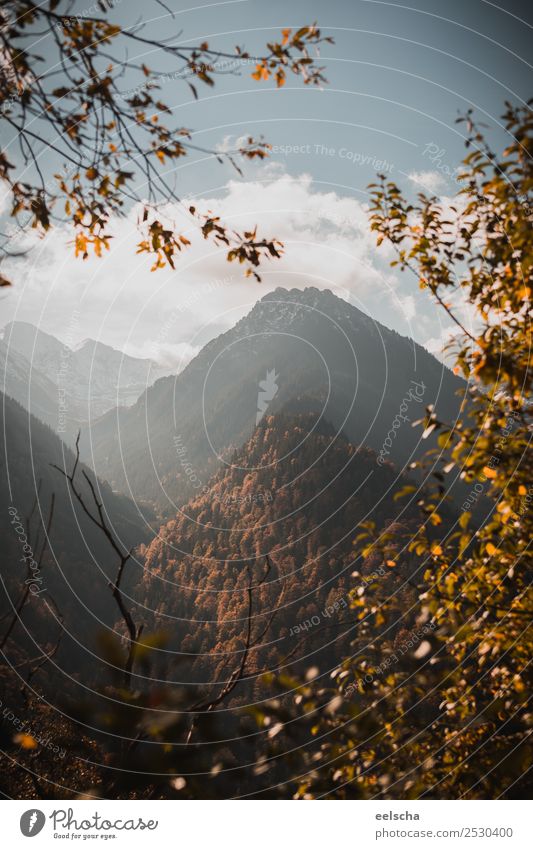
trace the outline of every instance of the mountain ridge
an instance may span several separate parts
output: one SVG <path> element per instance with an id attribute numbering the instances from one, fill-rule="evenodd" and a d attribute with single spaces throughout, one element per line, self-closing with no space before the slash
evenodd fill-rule
<path id="1" fill-rule="evenodd" d="M 3 327 L 0 342 L 0 365 L 4 374 L 4 386 L 7 393 L 72 444 L 79 427 L 92 418 L 97 418 L 118 404 L 127 406 L 133 404 L 149 383 L 170 371 L 148 359 L 132 357 L 110 346 L 92 339 L 86 339 L 78 345 L 67 344 L 28 322 L 11 321 Z M 37 396 L 32 406 L 32 394 Z"/>
<path id="2" fill-rule="evenodd" d="M 116 489 L 151 499 L 168 516 L 193 493 L 188 478 L 193 474 L 204 484 L 226 457 L 249 438 L 256 424 L 261 381 L 272 371 L 279 376 L 276 390 L 268 407 L 271 414 L 285 409 L 311 410 L 330 419 L 336 429 L 344 431 L 352 442 L 366 444 L 378 451 L 387 439 L 413 379 L 425 388 L 421 403 L 412 403 L 401 428 L 395 430 L 389 459 L 401 468 L 424 451 L 433 440 L 420 445 L 420 436 L 405 419 L 414 420 L 426 404 L 433 404 L 443 419 L 454 423 L 460 404 L 456 390 L 466 391 L 466 384 L 416 343 L 379 324 L 355 307 L 330 292 L 310 287 L 304 290 L 279 288 L 265 295 L 234 327 L 210 341 L 179 375 L 159 379 L 146 390 L 130 408 L 115 408 L 95 422 L 84 444 L 84 458 L 103 474 L 105 469 Z M 174 440 L 179 441 L 179 455 Z"/>

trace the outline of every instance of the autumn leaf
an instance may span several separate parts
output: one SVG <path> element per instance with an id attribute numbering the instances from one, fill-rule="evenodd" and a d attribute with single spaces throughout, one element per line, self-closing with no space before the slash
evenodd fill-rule
<path id="1" fill-rule="evenodd" d="M 282 45 L 284 45 L 288 43 L 292 29 L 290 28 L 285 28 L 283 29 L 282 30 Z"/>
<path id="2" fill-rule="evenodd" d="M 33 750 L 38 747 L 38 743 L 30 734 L 26 733 L 21 733 L 14 736 L 14 742 L 21 746 L 24 750 Z"/>

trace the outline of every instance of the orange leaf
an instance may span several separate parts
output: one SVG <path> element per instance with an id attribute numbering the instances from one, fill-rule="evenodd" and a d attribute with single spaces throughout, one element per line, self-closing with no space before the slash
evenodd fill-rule
<path id="1" fill-rule="evenodd" d="M 17 743 L 23 748 L 27 750 L 32 750 L 38 747 L 36 740 L 29 734 L 25 733 L 22 733 L 15 735 L 14 740 Z"/>

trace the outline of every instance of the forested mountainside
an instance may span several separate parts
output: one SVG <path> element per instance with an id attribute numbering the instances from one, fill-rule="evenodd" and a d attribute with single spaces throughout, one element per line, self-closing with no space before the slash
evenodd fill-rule
<path id="1" fill-rule="evenodd" d="M 349 608 L 350 594 L 363 592 L 368 582 L 379 581 L 383 594 L 395 593 L 407 602 L 410 592 L 406 579 L 418 567 L 415 556 L 404 554 L 389 566 L 369 555 L 363 562 L 353 559 L 353 541 L 362 522 L 372 519 L 381 531 L 417 524 L 417 508 L 399 512 L 392 495 L 402 483 L 391 465 L 380 466 L 372 449 L 355 447 L 325 422 L 308 415 L 290 416 L 265 416 L 251 438 L 201 494 L 189 501 L 146 548 L 139 601 L 157 613 L 149 628 L 166 633 L 168 644 L 176 653 L 165 675 L 187 681 L 202 683 L 210 694 L 227 681 L 240 661 L 246 642 L 250 586 L 252 595 L 251 643 L 244 684 L 235 691 L 244 699 L 269 697 L 260 676 L 267 670 L 317 665 L 324 674 L 351 652 L 351 643 L 357 636 L 357 615 Z M 393 639 L 399 628 L 391 624 L 389 639 Z"/>
<path id="2" fill-rule="evenodd" d="M 210 764 L 218 760 L 243 769 L 231 779 L 235 793 L 260 787 L 250 766 L 264 751 L 254 736 L 239 738 L 252 717 L 232 709 L 272 696 L 272 683 L 264 676 L 271 670 L 288 675 L 313 669 L 327 681 L 332 670 L 357 649 L 360 623 L 349 599 L 368 590 L 397 598 L 413 615 L 387 623 L 379 654 L 402 638 L 407 624 L 415 626 L 419 612 L 407 580 L 420 568 L 416 556 L 398 551 L 394 532 L 415 526 L 420 520 L 416 506 L 399 512 L 392 496 L 406 481 L 390 464 L 380 465 L 373 450 L 354 446 L 321 416 L 295 413 L 264 416 L 249 440 L 153 539 L 140 544 L 125 573 L 124 599 L 134 621 L 144 629 L 132 680 L 133 692 L 148 712 L 161 701 L 173 707 L 171 714 L 177 741 L 194 728 L 187 712 L 201 699 L 217 698 L 242 666 L 238 683 L 224 700 L 223 713 L 214 715 L 219 743 L 203 752 Z M 115 578 L 113 554 L 98 530 L 71 503 L 64 479 L 49 463 L 71 469 L 74 457 L 52 432 L 9 399 L 4 399 L 4 424 L 10 450 L 6 475 L 13 492 L 3 491 L 4 503 L 13 505 L 20 519 L 31 514 L 34 489 L 40 483 L 39 503 L 45 519 L 52 491 L 56 496 L 49 553 L 44 558 L 38 595 L 30 596 L 5 648 L 12 667 L 22 662 L 21 673 L 45 699 L 39 707 L 39 722 L 59 745 L 69 748 L 77 727 L 66 717 L 81 719 L 78 747 L 90 761 L 83 780 L 93 781 L 90 764 L 102 743 L 109 747 L 108 727 L 123 735 L 147 720 L 141 711 L 128 715 L 106 699 L 107 683 L 116 679 L 115 664 L 122 665 L 124 625 L 110 592 L 109 580 Z M 106 513 L 124 547 L 140 542 L 144 525 L 131 502 L 98 483 Z M 9 623 L 11 603 L 19 600 L 26 573 L 20 563 L 20 541 L 9 514 L 1 521 L 9 562 L 3 600 L 4 623 Z M 363 522 L 372 519 L 378 531 L 391 534 L 388 563 L 375 555 L 354 559 L 353 542 Z M 45 700 L 59 687 L 66 714 L 56 726 Z M 18 705 L 17 676 L 6 671 L 10 704 Z M 26 661 L 42 653 L 51 655 L 40 671 Z M 151 749 L 134 753 L 140 768 L 146 769 Z M 39 523 L 34 512 L 28 538 L 36 548 L 35 534 Z M 62 767 L 74 778 L 76 765 L 68 759 Z M 283 761 L 268 774 L 287 776 Z M 50 758 L 50 774 L 57 774 L 57 762 Z M 156 712 L 151 721 L 156 728 L 161 720 Z M 163 721 L 160 734 L 170 733 Z M 66 629 L 59 642 L 63 618 Z M 84 723 L 90 718 L 90 734 Z"/>
<path id="3" fill-rule="evenodd" d="M 89 679 L 94 672 L 95 659 L 91 654 L 97 644 L 98 635 L 105 626 L 111 626 L 120 618 L 108 581 L 116 576 L 117 561 L 102 533 L 88 518 L 72 496 L 64 476 L 54 468 L 54 464 L 71 473 L 76 457 L 48 427 L 29 414 L 11 398 L 0 395 L 2 428 L 6 447 L 0 459 L 0 497 L 4 507 L 0 515 L 4 559 L 0 608 L 1 621 L 0 638 L 4 638 L 15 607 L 19 604 L 28 585 L 32 588 L 20 613 L 20 620 L 14 627 L 4 649 L 10 663 L 16 663 L 18 659 L 39 656 L 39 652 L 53 650 L 60 639 L 54 664 L 49 664 L 46 671 L 47 686 L 68 685 L 67 676 L 83 669 L 83 678 Z M 89 476 L 120 546 L 127 549 L 150 538 L 147 522 L 153 518 L 149 513 L 144 517 L 130 499 L 112 492 L 108 484 L 96 478 L 88 468 L 80 464 L 76 477 L 80 492 L 88 505 L 94 510 L 91 494 L 83 473 Z M 37 561 L 44 539 L 44 528 L 49 520 L 53 494 L 55 498 L 49 536 L 40 571 L 30 564 Z M 134 566 L 126 580 L 126 587 L 131 585 Z"/>
<path id="4" fill-rule="evenodd" d="M 193 494 L 196 481 L 191 484 L 191 467 L 203 486 L 224 460 L 250 437 L 257 422 L 263 381 L 270 379 L 268 409 L 270 413 L 291 410 L 319 412 L 355 444 L 364 444 L 379 452 L 388 438 L 391 443 L 386 458 L 402 466 L 421 453 L 420 434 L 405 422 L 419 419 L 426 404 L 433 404 L 443 421 L 454 422 L 466 384 L 420 346 L 386 328 L 331 292 L 309 288 L 302 290 L 277 289 L 266 295 L 234 328 L 208 343 L 180 375 L 157 380 L 131 408 L 112 410 L 92 425 L 90 446 L 84 441 L 84 456 L 121 491 L 152 500 L 168 517 Z M 390 436 L 394 420 L 401 411 L 404 425 Z"/>

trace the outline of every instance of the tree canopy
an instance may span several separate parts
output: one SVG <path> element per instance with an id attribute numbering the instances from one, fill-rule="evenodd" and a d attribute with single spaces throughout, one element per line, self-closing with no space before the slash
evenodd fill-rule
<path id="1" fill-rule="evenodd" d="M 141 22 L 127 28 L 111 21 L 114 0 L 98 0 L 89 12 L 74 15 L 72 2 L 57 0 L 42 3 L 14 0 L 0 7 L 0 120 L 4 137 L 12 140 L 0 152 L 0 179 L 7 184 L 11 200 L 10 211 L 17 228 L 3 234 L 2 253 L 10 255 L 9 238 L 29 226 L 44 234 L 57 222 L 68 223 L 73 229 L 76 255 L 86 258 L 92 250 L 98 257 L 111 246 L 110 219 L 124 215 L 134 203 L 139 205 L 140 251 L 154 256 L 152 270 L 174 264 L 174 257 L 189 245 L 195 231 L 226 249 L 228 260 L 244 264 L 246 274 L 258 276 L 256 269 L 263 258 L 279 256 L 282 246 L 276 238 L 260 235 L 252 224 L 241 233 L 229 228 L 214 212 L 202 213 L 182 198 L 175 177 L 174 163 L 198 149 L 191 129 L 178 124 L 171 108 L 160 97 L 162 82 L 170 75 L 197 99 L 200 86 L 212 88 L 222 74 L 243 70 L 259 83 L 271 81 L 280 89 L 290 74 L 300 78 L 306 86 L 325 83 L 322 67 L 316 63 L 319 45 L 331 41 L 316 25 L 285 29 L 256 56 L 238 44 L 231 53 L 205 42 L 195 45 L 187 44 L 178 29 L 162 41 L 151 34 L 149 26 Z M 269 143 L 249 137 L 234 151 L 203 150 L 239 168 L 238 160 L 262 158 L 268 153 Z M 150 53 L 163 66 L 147 67 L 143 57 Z M 180 225 L 176 224 L 169 209 L 173 204 L 180 208 Z M 172 20 L 172 12 L 156 0 L 162 11 Z M 3 285 L 11 284 L 4 276 Z"/>

